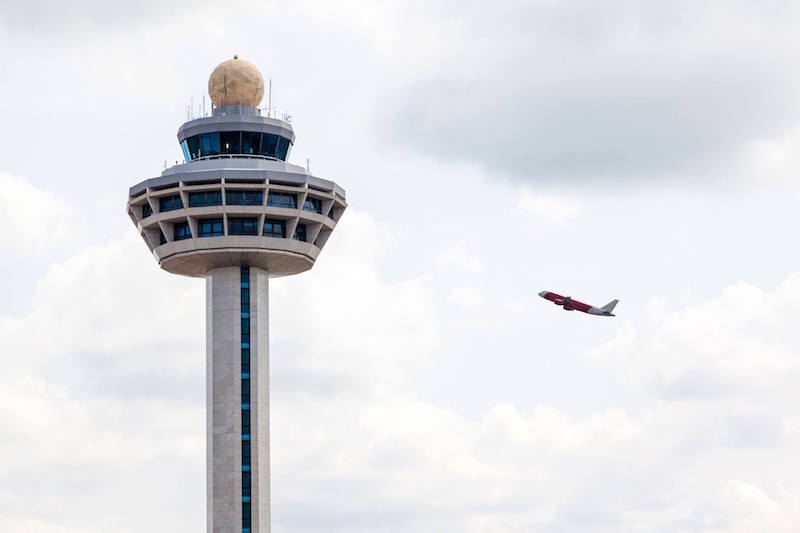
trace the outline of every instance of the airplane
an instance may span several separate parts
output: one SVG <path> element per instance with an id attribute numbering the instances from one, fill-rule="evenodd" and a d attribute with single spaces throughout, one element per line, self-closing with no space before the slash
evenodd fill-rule
<path id="1" fill-rule="evenodd" d="M 547 291 L 542 291 L 537 294 L 543 298 L 550 301 L 568 311 L 578 310 L 589 314 L 603 316 L 614 316 L 613 311 L 618 302 L 616 299 L 599 308 L 595 307 L 573 299 L 569 296 L 565 297 L 555 293 Z"/>

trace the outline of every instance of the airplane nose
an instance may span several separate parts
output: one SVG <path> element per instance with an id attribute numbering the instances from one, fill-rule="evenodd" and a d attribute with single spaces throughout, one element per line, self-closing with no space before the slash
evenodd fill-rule
<path id="1" fill-rule="evenodd" d="M 539 296 L 544 298 L 546 296 L 547 292 L 548 291 L 542 291 L 538 293 Z"/>

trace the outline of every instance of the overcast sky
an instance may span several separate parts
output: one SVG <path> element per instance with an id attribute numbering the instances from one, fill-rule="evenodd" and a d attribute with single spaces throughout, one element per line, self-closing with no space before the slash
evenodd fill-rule
<path id="1" fill-rule="evenodd" d="M 175 136 L 191 100 L 198 107 L 213 67 L 237 53 L 273 78 L 273 102 L 291 115 L 297 137 L 291 159 L 346 188 L 349 207 L 312 272 L 271 282 L 273 530 L 277 533 L 770 532 L 800 531 L 800 335 L 800 247 L 797 242 L 800 195 L 800 7 L 793 1 L 547 1 L 269 2 L 0 0 L 0 531 L 11 533 L 194 533 L 205 529 L 204 282 L 161 272 L 125 213 L 128 187 L 153 176 L 182 156 Z M 599 305 L 619 297 L 616 319 L 564 312 L 536 296 L 545 288 Z"/>

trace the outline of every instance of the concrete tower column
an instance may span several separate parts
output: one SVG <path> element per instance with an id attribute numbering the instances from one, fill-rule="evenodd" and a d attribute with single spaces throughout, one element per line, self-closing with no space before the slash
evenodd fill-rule
<path id="1" fill-rule="evenodd" d="M 206 277 L 207 405 L 207 532 L 212 533 L 227 533 L 247 531 L 258 533 L 270 532 L 269 361 L 268 274 L 263 269 L 243 267 L 226 267 L 211 270 Z"/>

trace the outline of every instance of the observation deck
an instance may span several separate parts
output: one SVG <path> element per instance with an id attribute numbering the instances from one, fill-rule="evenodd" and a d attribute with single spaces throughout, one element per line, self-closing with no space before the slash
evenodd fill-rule
<path id="1" fill-rule="evenodd" d="M 311 268 L 347 206 L 344 190 L 332 181 L 313 176 L 305 168 L 286 162 L 296 137 L 290 122 L 262 115 L 255 106 L 236 104 L 213 108 L 211 116 L 188 121 L 179 128 L 177 136 L 186 161 L 164 171 L 159 176 L 144 180 L 129 189 L 127 212 L 162 269 L 178 274 L 202 278 L 216 267 L 247 266 L 264 269 L 272 277 L 294 274 Z"/>

